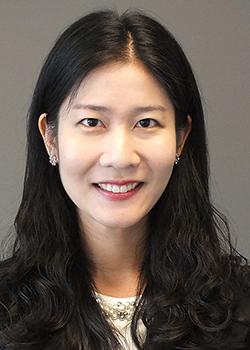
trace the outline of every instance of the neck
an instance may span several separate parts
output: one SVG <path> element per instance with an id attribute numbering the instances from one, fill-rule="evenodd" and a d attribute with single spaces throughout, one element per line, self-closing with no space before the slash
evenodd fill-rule
<path id="1" fill-rule="evenodd" d="M 93 280 L 98 293 L 115 297 L 124 297 L 135 296 L 137 292 L 138 280 L 140 275 L 140 271 L 144 256 L 146 236 L 146 227 L 145 222 L 129 228 L 109 228 L 98 225 L 93 225 L 93 222 L 89 223 L 85 220 L 81 225 L 83 234 L 83 240 L 89 256 L 94 267 L 93 272 Z"/>

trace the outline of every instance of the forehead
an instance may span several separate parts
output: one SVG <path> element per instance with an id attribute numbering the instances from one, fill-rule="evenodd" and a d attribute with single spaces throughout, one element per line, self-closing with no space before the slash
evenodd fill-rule
<path id="1" fill-rule="evenodd" d="M 149 105 L 163 105 L 168 109 L 173 109 L 172 104 L 165 90 L 156 79 L 140 61 L 132 61 L 134 62 L 122 63 L 111 63 L 97 68 L 89 73 L 82 81 L 73 99 L 68 98 L 65 102 L 69 108 L 76 104 L 97 104 L 111 107 L 118 110 L 124 110 L 138 107 L 146 104 Z"/>

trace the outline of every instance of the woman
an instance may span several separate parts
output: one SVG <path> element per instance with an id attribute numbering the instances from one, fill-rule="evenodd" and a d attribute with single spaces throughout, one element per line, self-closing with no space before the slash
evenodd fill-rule
<path id="1" fill-rule="evenodd" d="M 165 349 L 248 349 L 250 341 L 249 271 L 246 260 L 231 245 L 227 221 L 211 204 L 208 182 L 208 159 L 202 107 L 199 92 L 190 66 L 182 50 L 172 35 L 155 20 L 137 11 L 121 14 L 108 10 L 89 14 L 71 25 L 56 42 L 42 68 L 34 93 L 28 116 L 28 137 L 27 164 L 22 201 L 15 221 L 16 239 L 12 255 L 0 263 L 2 342 L 12 349 Z"/>

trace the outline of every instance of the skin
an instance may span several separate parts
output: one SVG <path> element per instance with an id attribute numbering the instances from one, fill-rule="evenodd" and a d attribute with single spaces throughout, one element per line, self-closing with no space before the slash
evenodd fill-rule
<path id="1" fill-rule="evenodd" d="M 39 117 L 38 126 L 48 152 L 57 155 L 59 172 L 63 186 L 71 199 L 75 204 L 83 234 L 82 238 L 87 246 L 96 268 L 94 275 L 95 285 L 100 293 L 117 297 L 135 296 L 139 268 L 142 261 L 144 244 L 146 235 L 148 214 L 162 194 L 170 179 L 174 165 L 176 153 L 181 154 L 186 140 L 191 130 L 192 120 L 188 115 L 186 128 L 176 135 L 175 124 L 175 115 L 173 105 L 163 89 L 157 81 L 139 61 L 125 63 L 112 63 L 98 68 L 90 73 L 83 81 L 73 102 L 69 106 L 69 96 L 63 103 L 59 112 L 59 121 L 57 138 L 53 138 L 46 124 L 46 112 Z M 93 183 L 111 180 L 122 180 L 131 179 L 144 182 L 143 188 L 134 196 L 125 201 L 112 201 L 99 194 Z M 157 110 L 138 114 L 133 111 L 134 107 L 149 106 L 164 106 L 165 111 Z M 107 107 L 108 111 L 98 111 L 80 108 L 79 104 L 101 105 Z M 89 126 L 88 119 L 83 118 L 97 118 L 95 126 Z M 143 119 L 149 119 L 148 124 L 139 122 Z"/>

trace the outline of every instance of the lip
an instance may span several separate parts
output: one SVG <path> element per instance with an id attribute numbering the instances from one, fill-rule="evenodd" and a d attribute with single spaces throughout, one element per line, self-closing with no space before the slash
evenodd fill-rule
<path id="1" fill-rule="evenodd" d="M 127 185 L 133 183 L 142 183 L 142 181 L 136 180 L 132 180 L 128 179 L 130 180 L 116 181 L 109 180 L 105 181 L 97 182 L 94 184 L 108 184 L 121 186 L 123 185 Z"/>
<path id="2" fill-rule="evenodd" d="M 134 188 L 134 189 L 127 192 L 121 193 L 122 192 L 116 193 L 111 192 L 113 191 L 108 191 L 101 188 L 96 184 L 94 184 L 94 186 L 98 192 L 106 198 L 112 200 L 117 201 L 126 200 L 130 198 L 135 195 L 136 195 L 136 193 L 140 191 L 143 186 L 143 185 L 142 181 L 138 186 Z"/>

